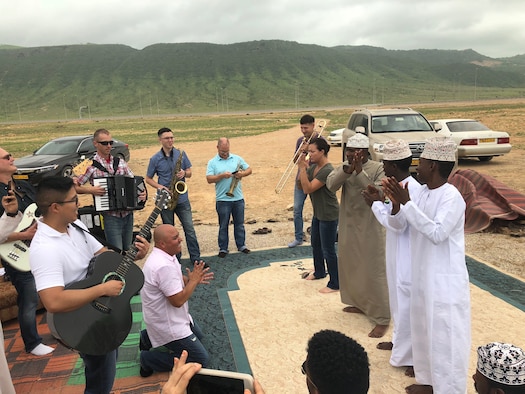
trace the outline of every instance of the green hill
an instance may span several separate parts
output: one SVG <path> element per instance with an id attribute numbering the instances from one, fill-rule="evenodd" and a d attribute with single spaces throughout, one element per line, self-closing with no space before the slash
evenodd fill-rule
<path id="1" fill-rule="evenodd" d="M 222 45 L 204 43 L 158 44 L 138 50 L 122 45 L 79 45 L 29 48 L 0 46 L 0 121 L 7 122 L 43 119 L 76 119 L 80 117 L 147 116 L 204 112 L 223 112 L 361 105 L 366 104 L 388 104 L 523 97 L 525 90 L 525 55 L 501 59 L 492 59 L 470 50 L 460 51 L 426 50 L 401 51 L 365 46 L 340 46 L 331 48 L 276 40 Z"/>

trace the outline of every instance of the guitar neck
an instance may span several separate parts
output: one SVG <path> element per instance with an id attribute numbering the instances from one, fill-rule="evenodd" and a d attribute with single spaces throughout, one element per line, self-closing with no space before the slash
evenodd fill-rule
<path id="1" fill-rule="evenodd" d="M 144 226 L 140 230 L 138 234 L 144 238 L 148 239 L 150 238 L 151 230 L 157 218 L 161 211 L 161 209 L 156 206 L 148 218 Z M 124 272 L 119 272 L 119 274 L 125 275 L 131 264 L 134 264 L 135 259 L 138 253 L 138 249 L 133 242 L 129 250 L 128 250 L 123 258 L 123 268 Z"/>

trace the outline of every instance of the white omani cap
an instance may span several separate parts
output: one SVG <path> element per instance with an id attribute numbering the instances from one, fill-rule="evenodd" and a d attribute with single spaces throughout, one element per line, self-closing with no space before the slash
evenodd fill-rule
<path id="1" fill-rule="evenodd" d="M 395 161 L 404 159 L 413 156 L 408 143 L 403 140 L 399 139 L 397 140 L 390 140 L 386 142 L 383 148 L 383 160 L 390 161 Z"/>
<path id="2" fill-rule="evenodd" d="M 483 375 L 489 379 L 496 382 L 511 386 L 518 386 L 525 385 L 525 353 L 522 349 L 511 344 L 505 343 L 493 342 L 479 347 L 477 351 L 478 355 L 477 370 Z"/>
<path id="3" fill-rule="evenodd" d="M 451 162 L 455 162 L 456 158 L 456 153 L 457 145 L 450 138 L 446 137 L 433 137 L 426 142 L 425 147 L 420 157 L 431 160 Z"/>
<path id="4" fill-rule="evenodd" d="M 346 147 L 361 149 L 368 149 L 369 147 L 369 140 L 367 136 L 362 133 L 356 132 L 357 133 L 348 138 Z"/>

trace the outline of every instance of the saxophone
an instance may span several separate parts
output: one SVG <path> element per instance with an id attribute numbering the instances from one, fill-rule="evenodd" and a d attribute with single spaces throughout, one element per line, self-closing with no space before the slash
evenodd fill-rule
<path id="1" fill-rule="evenodd" d="M 169 189 L 172 197 L 168 204 L 167 208 L 170 210 L 174 210 L 177 204 L 180 195 L 187 193 L 188 188 L 186 183 L 181 180 L 177 180 L 176 174 L 181 170 L 184 151 L 179 149 L 179 156 L 175 165 Z"/>

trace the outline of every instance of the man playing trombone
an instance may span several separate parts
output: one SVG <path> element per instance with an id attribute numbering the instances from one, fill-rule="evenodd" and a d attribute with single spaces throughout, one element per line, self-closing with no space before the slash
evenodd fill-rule
<path id="1" fill-rule="evenodd" d="M 178 181 L 184 182 L 186 178 L 190 178 L 192 175 L 191 163 L 185 152 L 174 147 L 174 136 L 172 130 L 165 126 L 157 131 L 159 141 L 161 145 L 161 149 L 154 155 L 150 159 L 145 179 L 147 184 L 157 189 L 166 189 L 171 193 L 170 187 L 172 183 L 172 178 L 176 177 Z M 163 224 L 175 224 L 174 214 L 176 214 L 183 228 L 190 260 L 193 263 L 201 261 L 200 249 L 193 223 L 191 206 L 188 195 L 189 191 L 178 195 L 177 203 L 173 209 L 162 209 L 161 216 Z M 176 258 L 180 261 L 181 254 L 179 253 Z M 157 181 L 152 178 L 156 175 L 158 176 Z M 179 161 L 179 155 L 183 158 Z M 180 167 L 176 165 L 180 161 Z"/>
<path id="2" fill-rule="evenodd" d="M 303 228 L 304 224 L 303 219 L 303 211 L 304 205 L 307 195 L 302 189 L 299 177 L 299 169 L 295 178 L 294 195 L 294 204 L 293 209 L 294 227 L 295 239 L 287 245 L 290 249 L 300 245 L 304 242 L 304 232 Z M 297 140 L 294 152 L 305 151 L 308 147 L 308 141 L 311 140 L 314 133 L 315 123 L 315 119 L 312 115 L 306 114 L 301 117 L 300 122 L 300 128 L 303 135 Z M 299 154 L 294 156 L 294 160 L 299 159 L 304 159 L 303 155 Z M 317 132 L 314 138 L 319 136 Z"/>
<path id="3" fill-rule="evenodd" d="M 223 259 L 228 253 L 229 240 L 228 229 L 230 217 L 233 219 L 235 243 L 239 251 L 246 254 L 251 253 L 245 244 L 244 212 L 245 204 L 240 179 L 251 174 L 252 170 L 242 157 L 230 153 L 230 145 L 229 140 L 225 137 L 221 137 L 218 141 L 217 148 L 218 154 L 208 162 L 206 174 L 207 183 L 215 183 L 216 199 L 216 209 L 218 214 L 219 224 L 219 232 L 218 236 L 219 252 L 218 256 Z"/>

